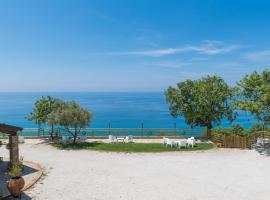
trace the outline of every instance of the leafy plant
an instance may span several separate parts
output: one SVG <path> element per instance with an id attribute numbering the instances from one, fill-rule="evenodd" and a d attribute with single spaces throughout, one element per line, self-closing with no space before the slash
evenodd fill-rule
<path id="1" fill-rule="evenodd" d="M 245 131 L 243 127 L 239 124 L 233 124 L 232 128 L 230 130 L 231 135 L 244 135 L 244 131 Z"/>
<path id="2" fill-rule="evenodd" d="M 270 131 L 270 128 L 261 124 L 255 124 L 253 125 L 252 125 L 249 131 L 252 133 L 255 133 L 261 131 Z"/>
<path id="3" fill-rule="evenodd" d="M 8 172 L 9 176 L 11 176 L 13 178 L 21 176 L 22 172 L 22 168 L 18 165 L 15 165 L 11 167 L 11 168 Z"/>
<path id="4" fill-rule="evenodd" d="M 234 123 L 231 128 L 224 128 L 218 127 L 214 129 L 214 132 L 219 134 L 226 135 L 231 135 L 246 136 L 248 133 L 240 124 Z"/>

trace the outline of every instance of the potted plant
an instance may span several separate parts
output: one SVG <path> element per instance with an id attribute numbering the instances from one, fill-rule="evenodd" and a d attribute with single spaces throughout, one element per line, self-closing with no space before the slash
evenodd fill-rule
<path id="1" fill-rule="evenodd" d="M 23 177 L 21 177 L 22 169 L 19 165 L 12 166 L 8 173 L 11 178 L 8 183 L 7 186 L 9 191 L 13 197 L 19 197 L 25 184 Z"/>
<path id="2" fill-rule="evenodd" d="M 1 188 L 0 189 L 0 200 L 4 199 L 3 198 L 3 192 Z"/>

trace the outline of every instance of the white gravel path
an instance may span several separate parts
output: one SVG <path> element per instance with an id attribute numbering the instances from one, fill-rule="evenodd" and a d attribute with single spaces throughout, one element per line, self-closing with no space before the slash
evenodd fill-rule
<path id="1" fill-rule="evenodd" d="M 259 155 L 256 151 L 231 149 L 216 149 L 203 152 L 181 152 L 136 154 L 112 153 L 89 151 L 79 151 L 58 150 L 45 144 L 28 144 L 20 145 L 21 156 L 22 154 L 26 160 L 40 163 L 46 169 L 46 175 L 31 189 L 25 193 L 34 200 L 104 200 L 172 200 L 170 199 L 185 200 L 243 200 L 265 200 L 269 199 L 270 193 L 270 157 Z M 8 151 L 2 146 L 0 149 L 0 155 L 8 155 Z"/>

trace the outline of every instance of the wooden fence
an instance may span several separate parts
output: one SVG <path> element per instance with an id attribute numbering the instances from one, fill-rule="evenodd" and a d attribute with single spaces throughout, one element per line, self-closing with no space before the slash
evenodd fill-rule
<path id="1" fill-rule="evenodd" d="M 260 132 L 253 133 L 246 136 L 241 136 L 233 135 L 229 136 L 224 134 L 218 133 L 213 133 L 212 137 L 212 141 L 217 144 L 218 147 L 229 148 L 243 148 L 243 149 L 247 148 L 251 148 L 252 145 L 257 143 L 256 142 L 258 137 L 261 137 L 270 139 L 270 132 L 266 131 L 258 131 Z"/>
<path id="2" fill-rule="evenodd" d="M 224 135 L 222 134 L 214 133 L 212 138 L 213 142 L 217 144 L 218 147 L 229 148 L 249 148 L 248 142 L 248 138 L 246 137 L 239 136 L 235 135 L 231 136 Z"/>
<path id="3" fill-rule="evenodd" d="M 235 136 L 224 136 L 224 140 L 223 147 L 226 148 L 247 148 L 247 137 Z"/>

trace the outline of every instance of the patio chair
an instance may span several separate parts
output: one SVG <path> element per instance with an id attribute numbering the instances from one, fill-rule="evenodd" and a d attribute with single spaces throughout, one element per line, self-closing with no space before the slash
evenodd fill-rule
<path id="1" fill-rule="evenodd" d="M 172 149 L 173 145 L 174 147 L 176 143 L 172 140 L 167 138 L 166 143 L 166 148 L 169 144 L 170 145 Z"/>
<path id="2" fill-rule="evenodd" d="M 115 136 L 111 135 L 109 135 L 109 142 L 111 143 L 115 143 L 117 141 Z"/>
<path id="3" fill-rule="evenodd" d="M 196 141 L 194 137 L 190 137 L 192 138 L 188 138 L 187 141 L 187 146 L 192 146 L 193 149 L 196 144 Z"/>
<path id="4" fill-rule="evenodd" d="M 178 145 L 179 149 L 182 147 L 187 148 L 188 144 L 188 141 L 184 139 L 178 141 Z"/>
<path id="5" fill-rule="evenodd" d="M 69 136 L 62 136 L 61 138 L 62 142 L 66 143 L 69 142 Z"/>
<path id="6" fill-rule="evenodd" d="M 126 136 L 126 138 L 128 143 L 132 143 L 133 141 L 133 136 L 131 135 L 130 135 Z"/>
<path id="7" fill-rule="evenodd" d="M 167 142 L 168 138 L 164 137 L 163 138 L 163 143 L 164 145 L 168 143 Z"/>
<path id="8" fill-rule="evenodd" d="M 264 146 L 264 141 L 263 137 L 258 137 L 257 140 L 256 145 L 259 146 Z"/>
<path id="9" fill-rule="evenodd" d="M 85 142 L 87 140 L 87 136 L 80 136 L 79 138 L 79 142 Z"/>
<path id="10" fill-rule="evenodd" d="M 18 136 L 18 142 L 21 144 L 25 142 L 24 140 L 24 136 Z"/>

